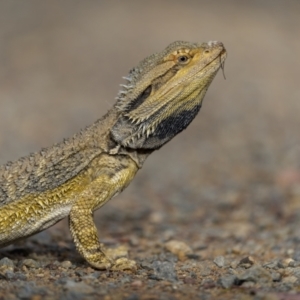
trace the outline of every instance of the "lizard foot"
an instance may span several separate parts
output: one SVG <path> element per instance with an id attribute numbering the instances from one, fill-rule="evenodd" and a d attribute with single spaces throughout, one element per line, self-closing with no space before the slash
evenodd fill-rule
<path id="1" fill-rule="evenodd" d="M 137 270 L 137 266 L 135 261 L 131 260 L 128 259 L 128 250 L 125 246 L 120 246 L 116 248 L 111 248 L 105 249 L 105 253 L 109 259 L 113 262 L 111 268 L 111 270 L 115 271 L 116 270 L 128 270 L 135 271 Z"/>
<path id="2" fill-rule="evenodd" d="M 116 260 L 111 268 L 111 270 L 115 271 L 118 270 L 122 271 L 126 270 L 135 271 L 137 270 L 137 265 L 135 261 L 127 259 L 128 258 L 123 257 Z"/>
<path id="3" fill-rule="evenodd" d="M 113 265 L 113 261 L 105 257 L 104 258 L 102 254 L 100 260 L 99 258 L 97 259 L 96 257 L 92 259 L 92 258 L 87 259 L 88 263 L 93 267 L 100 270 L 110 270 Z"/>
<path id="4" fill-rule="evenodd" d="M 86 258 L 90 265 L 97 269 L 104 270 L 110 270 L 114 271 L 121 270 L 121 271 L 126 270 L 136 271 L 137 267 L 136 262 L 127 258 L 128 254 L 128 251 L 126 247 L 122 246 L 120 246 L 116 248 L 111 248 L 105 249 L 102 244 L 102 250 L 100 253 L 98 252 L 93 255 L 89 255 L 88 259 Z"/>

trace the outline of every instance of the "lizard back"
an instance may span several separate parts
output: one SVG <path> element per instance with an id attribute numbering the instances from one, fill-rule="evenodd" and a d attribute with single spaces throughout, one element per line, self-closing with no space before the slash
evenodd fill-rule
<path id="1" fill-rule="evenodd" d="M 105 151 L 107 138 L 109 133 L 106 129 L 112 118 L 113 113 L 109 113 L 97 121 L 92 125 L 84 129 L 70 138 L 40 151 L 21 158 L 15 161 L 6 163 L 0 167 L 0 206 L 4 205 L 17 200 L 29 194 L 36 194 L 51 190 L 65 183 L 87 167 L 90 162 L 97 156 Z"/>

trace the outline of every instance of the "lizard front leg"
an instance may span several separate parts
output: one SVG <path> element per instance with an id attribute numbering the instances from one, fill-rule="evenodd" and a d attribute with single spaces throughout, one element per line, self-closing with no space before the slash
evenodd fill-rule
<path id="1" fill-rule="evenodd" d="M 134 176 L 138 169 L 135 163 L 129 158 L 123 158 L 119 160 L 114 157 L 106 156 L 95 163 L 95 168 L 100 168 L 100 174 L 78 195 L 69 215 L 69 219 L 70 231 L 78 251 L 85 259 L 89 264 L 98 269 L 111 269 L 115 270 L 136 269 L 136 262 L 123 257 L 117 259 L 113 249 L 106 251 L 100 243 L 98 238 L 97 229 L 93 220 L 93 211 L 99 208 L 115 195 L 123 190 L 127 186 Z"/>

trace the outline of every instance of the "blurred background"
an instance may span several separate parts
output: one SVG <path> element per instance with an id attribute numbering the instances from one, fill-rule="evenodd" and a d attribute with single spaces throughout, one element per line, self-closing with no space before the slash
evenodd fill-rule
<path id="1" fill-rule="evenodd" d="M 170 43 L 176 40 L 199 42 L 214 40 L 222 41 L 229 53 L 225 66 L 226 81 L 220 72 L 209 89 L 200 113 L 189 128 L 149 158 L 130 187 L 120 196 L 108 204 L 100 214 L 104 219 L 102 226 L 115 211 L 119 211 L 121 219 L 123 214 L 146 214 L 148 220 L 158 223 L 169 220 L 179 223 L 184 219 L 189 221 L 202 219 L 203 228 L 210 205 L 213 212 L 220 203 L 247 213 L 275 209 L 271 221 L 285 214 L 294 214 L 300 210 L 298 201 L 293 202 L 300 194 L 300 137 L 299 133 L 300 123 L 300 58 L 300 4 L 299 0 L 209 1 L 196 0 L 176 1 L 74 1 L 9 0 L 0 2 L 0 162 L 4 163 L 58 142 L 90 124 L 103 115 L 114 103 L 123 76 L 143 58 L 166 47 Z"/>

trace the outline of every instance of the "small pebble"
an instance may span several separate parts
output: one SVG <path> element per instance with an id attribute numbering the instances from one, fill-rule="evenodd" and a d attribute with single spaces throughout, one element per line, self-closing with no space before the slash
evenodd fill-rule
<path id="1" fill-rule="evenodd" d="M 173 240 L 166 243 L 165 244 L 165 248 L 169 251 L 175 255 L 181 260 L 185 260 L 187 256 L 187 255 L 191 255 L 193 252 L 191 248 L 185 243 L 180 241 L 174 240 Z"/>
<path id="2" fill-rule="evenodd" d="M 14 267 L 15 266 L 13 261 L 6 257 L 5 257 L 1 259 L 0 262 L 0 268 L 3 269 L 13 269 Z"/>
<path id="3" fill-rule="evenodd" d="M 77 276 L 82 277 L 86 275 L 86 274 L 85 270 L 76 270 L 75 273 Z"/>
<path id="4" fill-rule="evenodd" d="M 2 272 L 0 272 L 0 278 L 4 278 L 5 279 L 10 280 L 15 278 L 15 274 L 12 270 L 8 270 L 8 268 L 6 271 Z"/>
<path id="5" fill-rule="evenodd" d="M 214 262 L 217 266 L 221 268 L 225 266 L 225 260 L 224 256 L 217 256 L 214 260 Z"/>
<path id="6" fill-rule="evenodd" d="M 271 272 L 271 275 L 273 282 L 279 282 L 280 281 L 282 277 L 280 273 L 276 272 Z"/>
<path id="7" fill-rule="evenodd" d="M 219 283 L 220 283 L 222 287 L 227 289 L 232 287 L 234 284 L 236 280 L 236 276 L 234 275 L 225 275 L 227 276 L 223 276 L 219 279 Z"/>
<path id="8" fill-rule="evenodd" d="M 152 264 L 150 262 L 146 261 L 142 261 L 140 264 L 141 267 L 146 270 L 152 270 L 153 268 Z"/>
<path id="9" fill-rule="evenodd" d="M 39 268 L 40 266 L 40 264 L 36 261 L 32 259 L 24 259 L 21 263 L 21 267 L 25 266 L 26 267 L 35 268 Z"/>
<path id="10" fill-rule="evenodd" d="M 23 273 L 19 272 L 16 272 L 14 278 L 15 279 L 23 281 L 27 280 L 27 275 Z"/>
<path id="11" fill-rule="evenodd" d="M 246 270 L 241 274 L 240 274 L 237 276 L 240 281 L 245 282 L 243 281 L 248 281 L 264 283 L 268 283 L 273 281 L 271 274 L 265 269 L 263 267 L 255 265 L 250 268 Z"/>
<path id="12" fill-rule="evenodd" d="M 287 276 L 291 275 L 296 276 L 299 280 L 300 278 L 300 267 L 292 268 L 294 267 L 287 267 L 289 268 L 285 268 L 284 273 L 284 275 L 289 275 Z"/>
<path id="13" fill-rule="evenodd" d="M 247 256 L 249 257 L 246 257 L 240 260 L 239 264 L 238 264 L 239 266 L 247 269 L 251 267 L 255 262 L 255 261 L 251 256 Z"/>
<path id="14" fill-rule="evenodd" d="M 152 264 L 154 272 L 152 279 L 159 280 L 165 280 L 170 281 L 172 282 L 177 281 L 177 275 L 174 267 L 174 263 L 173 263 L 166 261 L 154 261 Z"/>
<path id="15" fill-rule="evenodd" d="M 297 261 L 300 261 L 300 250 L 296 250 L 293 255 L 293 259 Z"/>
<path id="16" fill-rule="evenodd" d="M 236 269 L 238 266 L 240 262 L 239 260 L 234 260 L 230 263 L 230 267 L 234 269 Z"/>
<path id="17" fill-rule="evenodd" d="M 71 268 L 72 264 L 70 261 L 64 261 L 61 263 L 61 267 L 66 269 Z"/>
<path id="18" fill-rule="evenodd" d="M 263 265 L 263 267 L 271 269 L 278 269 L 278 260 L 274 260 L 269 262 L 268 262 Z"/>
<path id="19" fill-rule="evenodd" d="M 295 265 L 295 260 L 294 260 L 291 258 L 288 258 L 284 259 L 278 262 L 278 267 L 281 268 L 294 267 Z"/>
<path id="20" fill-rule="evenodd" d="M 242 253 L 242 249 L 241 245 L 235 245 L 231 250 L 233 254 L 241 254 Z"/>

